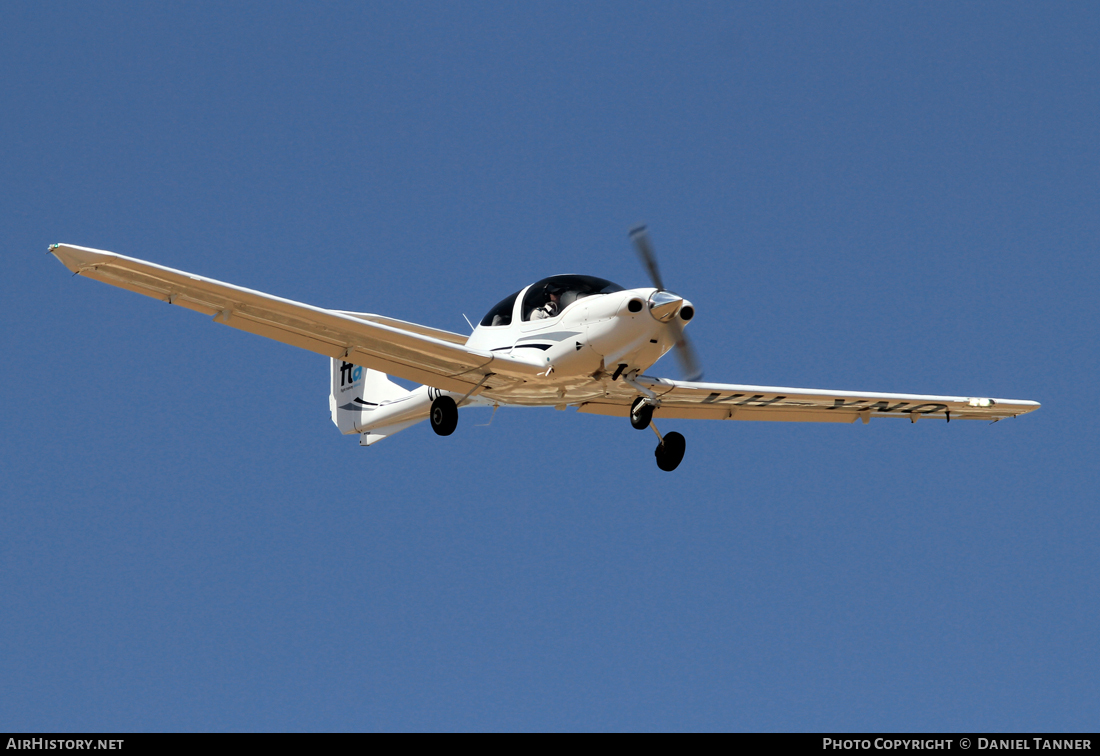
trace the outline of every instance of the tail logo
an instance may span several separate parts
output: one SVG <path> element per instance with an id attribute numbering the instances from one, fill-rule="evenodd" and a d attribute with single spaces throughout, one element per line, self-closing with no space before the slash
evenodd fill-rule
<path id="1" fill-rule="evenodd" d="M 357 366 L 345 361 L 341 364 L 340 373 L 341 380 L 340 384 L 342 387 L 348 384 L 353 384 L 361 378 L 363 369 L 361 366 Z"/>

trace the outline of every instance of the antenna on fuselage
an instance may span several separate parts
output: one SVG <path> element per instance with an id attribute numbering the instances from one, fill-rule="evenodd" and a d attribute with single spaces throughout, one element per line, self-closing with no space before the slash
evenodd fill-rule
<path id="1" fill-rule="evenodd" d="M 471 334 L 475 329 L 476 331 L 475 327 L 466 315 L 467 314 L 463 313 L 463 317 L 466 321 L 471 329 Z"/>

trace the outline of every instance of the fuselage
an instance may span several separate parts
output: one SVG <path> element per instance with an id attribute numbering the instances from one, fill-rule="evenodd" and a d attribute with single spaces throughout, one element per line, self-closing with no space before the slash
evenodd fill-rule
<path id="1" fill-rule="evenodd" d="M 502 391 L 485 391 L 483 397 L 511 404 L 546 405 L 546 387 L 557 388 L 557 404 L 572 404 L 603 395 L 605 381 L 645 371 L 676 344 L 677 330 L 669 327 L 671 318 L 691 319 L 691 305 L 677 296 L 651 288 L 624 289 L 600 278 L 564 275 L 538 281 L 503 300 L 484 317 L 466 343 L 468 347 L 543 366 L 538 386 L 528 390 L 522 385 Z"/>
<path id="2" fill-rule="evenodd" d="M 675 346 L 681 327 L 695 314 L 690 303 L 675 294 L 650 287 L 627 290 L 606 280 L 588 276 L 560 275 L 538 281 L 505 298 L 486 314 L 465 344 L 469 349 L 527 363 L 538 368 L 535 379 L 503 388 L 488 388 L 468 395 L 422 386 L 400 395 L 369 403 L 346 432 L 363 432 L 367 444 L 426 418 L 435 399 L 445 394 L 464 406 L 556 406 L 560 408 L 604 397 L 612 381 L 631 379 L 648 368 Z"/>

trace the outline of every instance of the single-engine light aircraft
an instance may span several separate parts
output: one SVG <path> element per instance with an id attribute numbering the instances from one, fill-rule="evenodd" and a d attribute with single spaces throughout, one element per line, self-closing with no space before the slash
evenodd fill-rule
<path id="1" fill-rule="evenodd" d="M 604 279 L 585 275 L 554 275 L 527 286 L 494 305 L 468 336 L 373 314 L 319 308 L 110 252 L 64 244 L 52 244 L 48 250 L 74 273 L 212 316 L 214 321 L 330 357 L 330 418 L 343 434 L 359 434 L 360 445 L 368 446 L 427 418 L 436 434 L 447 437 L 456 429 L 460 406 L 543 406 L 628 418 L 633 429 L 651 428 L 657 436 L 656 461 L 660 470 L 673 471 L 685 455 L 685 438 L 677 432 L 659 433 L 654 419 L 695 419 L 867 423 L 874 417 L 998 420 L 1037 410 L 1037 402 L 986 398 L 838 391 L 701 382 L 699 363 L 684 330 L 696 313 L 692 303 L 664 287 L 648 232 L 641 226 L 629 234 L 653 285 L 628 289 Z M 643 373 L 673 348 L 688 380 L 649 377 Z M 390 380 L 389 375 L 423 384 L 409 391 Z"/>

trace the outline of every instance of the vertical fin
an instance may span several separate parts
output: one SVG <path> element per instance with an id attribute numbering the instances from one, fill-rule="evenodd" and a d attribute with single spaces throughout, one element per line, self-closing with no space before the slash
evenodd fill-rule
<path id="1" fill-rule="evenodd" d="M 340 358 L 333 358 L 330 364 L 330 393 L 329 402 L 331 418 L 342 434 L 357 433 L 364 422 L 364 415 L 371 412 L 382 403 L 405 396 L 408 392 L 388 379 L 386 374 L 350 363 Z"/>

